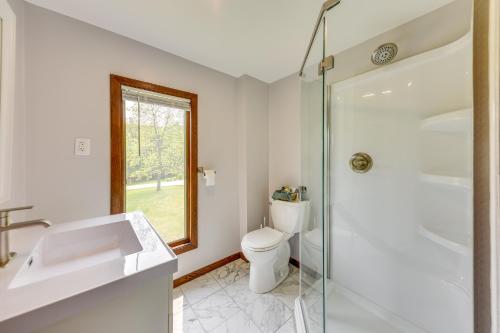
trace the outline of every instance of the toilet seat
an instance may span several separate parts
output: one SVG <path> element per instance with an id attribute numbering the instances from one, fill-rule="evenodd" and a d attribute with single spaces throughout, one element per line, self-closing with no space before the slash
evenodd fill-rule
<path id="1" fill-rule="evenodd" d="M 282 240 L 285 238 L 283 233 L 277 230 L 267 227 L 266 227 L 251 232 L 245 235 L 241 243 L 242 247 L 250 251 L 258 252 L 262 252 L 271 250 L 279 246 Z"/>

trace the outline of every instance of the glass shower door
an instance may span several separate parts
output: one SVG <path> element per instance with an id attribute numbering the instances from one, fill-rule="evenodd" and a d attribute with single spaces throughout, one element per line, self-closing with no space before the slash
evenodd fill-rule
<path id="1" fill-rule="evenodd" d="M 389 20 L 399 13 L 401 19 L 398 24 L 385 28 L 375 19 L 370 23 L 379 33 L 366 34 L 366 38 L 351 42 L 352 46 L 338 44 L 335 38 L 343 31 L 362 31 L 364 23 L 354 16 L 347 26 L 342 18 L 350 5 L 362 5 L 363 1 L 354 0 L 326 14 L 329 30 L 324 53 L 336 55 L 336 68 L 327 72 L 324 79 L 327 111 L 331 119 L 330 151 L 322 156 L 330 160 L 330 168 L 323 173 L 325 182 L 330 178 L 329 206 L 324 229 L 332 240 L 324 249 L 325 261 L 325 332 L 364 333 L 473 333 L 472 286 L 472 44 L 470 33 L 470 1 L 453 1 L 444 6 L 423 7 L 413 12 L 403 3 L 400 9 L 393 7 Z M 443 24 L 442 17 L 454 17 L 460 29 L 453 30 Z M 446 37 L 434 38 L 433 31 L 446 31 Z M 335 22 L 344 22 L 344 26 L 337 26 Z"/>
<path id="2" fill-rule="evenodd" d="M 298 332 L 320 333 L 324 331 L 325 316 L 324 307 L 325 302 L 324 293 L 325 267 L 324 263 L 325 241 L 324 236 L 328 234 L 325 230 L 325 189 L 325 165 L 327 158 L 325 135 L 325 113 L 324 103 L 325 91 L 324 76 L 322 72 L 318 70 L 318 65 L 324 57 L 324 39 L 325 23 L 322 19 L 301 77 L 301 171 L 302 185 L 307 187 L 307 198 L 310 203 L 309 217 L 300 234 L 301 294 L 296 304 L 296 320 Z"/>

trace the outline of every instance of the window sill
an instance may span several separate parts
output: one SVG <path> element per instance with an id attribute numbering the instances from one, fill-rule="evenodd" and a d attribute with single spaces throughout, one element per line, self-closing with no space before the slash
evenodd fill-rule
<path id="1" fill-rule="evenodd" d="M 187 242 L 179 244 L 179 242 L 171 242 L 173 243 L 169 243 L 169 245 L 173 251 L 176 255 L 180 255 L 180 254 L 188 252 L 197 248 L 197 245 L 192 243 L 193 242 Z"/>

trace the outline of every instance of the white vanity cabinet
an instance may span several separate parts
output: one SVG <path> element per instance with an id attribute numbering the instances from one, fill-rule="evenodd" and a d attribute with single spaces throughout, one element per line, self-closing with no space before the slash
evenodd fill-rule
<path id="1" fill-rule="evenodd" d="M 172 278 L 177 269 L 177 258 L 170 248 L 164 243 L 141 211 L 59 224 L 36 235 L 32 232 L 34 238 L 25 244 L 13 243 L 11 248 L 19 253 L 6 267 L 0 270 L 0 333 L 89 333 L 107 333 L 111 332 L 130 333 L 172 333 Z"/>
<path id="2" fill-rule="evenodd" d="M 88 299 L 93 305 L 74 314 L 60 321 L 33 332 L 40 333 L 108 333 L 112 332 L 129 333 L 148 333 L 173 332 L 171 308 L 172 300 L 172 274 L 168 276 L 163 275 L 135 280 L 133 285 L 121 284 L 115 288 L 116 295 L 94 302 Z M 94 296 L 101 291 L 90 292 Z M 70 301 L 67 305 L 71 307 Z"/>

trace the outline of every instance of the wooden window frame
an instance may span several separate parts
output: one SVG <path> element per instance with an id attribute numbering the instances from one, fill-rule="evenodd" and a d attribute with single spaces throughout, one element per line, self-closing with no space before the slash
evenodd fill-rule
<path id="1" fill-rule="evenodd" d="M 125 213 L 125 182 L 126 178 L 125 161 L 126 148 L 125 131 L 125 121 L 122 98 L 122 86 L 126 86 L 154 92 L 187 99 L 191 101 L 191 111 L 186 113 L 186 180 L 187 184 L 186 191 L 186 238 L 174 241 L 168 244 L 177 255 L 197 248 L 198 238 L 197 215 L 197 200 L 198 180 L 197 159 L 198 147 L 197 132 L 197 114 L 198 98 L 196 94 L 133 79 L 111 74 L 110 79 L 110 139 L 111 160 L 110 169 L 111 173 L 110 202 L 110 210 L 111 214 Z"/>

